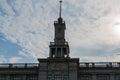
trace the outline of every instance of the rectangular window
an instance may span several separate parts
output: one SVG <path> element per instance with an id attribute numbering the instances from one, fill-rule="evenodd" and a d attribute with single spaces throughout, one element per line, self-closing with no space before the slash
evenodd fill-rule
<path id="1" fill-rule="evenodd" d="M 50 75 L 48 76 L 48 80 L 54 80 L 54 76 Z"/>
<path id="2" fill-rule="evenodd" d="M 29 75 L 27 80 L 38 80 L 38 76 L 36 75 Z"/>
<path id="3" fill-rule="evenodd" d="M 55 75 L 55 80 L 62 80 L 62 77 L 59 75 Z"/>
<path id="4" fill-rule="evenodd" d="M 68 78 L 69 78 L 67 74 L 62 74 L 64 75 L 60 74 L 57 74 L 53 75 L 55 74 L 51 74 L 49 75 L 48 76 L 48 80 L 68 80 Z"/>
<path id="5" fill-rule="evenodd" d="M 120 75 L 116 75 L 116 79 L 114 80 L 120 80 Z"/>
<path id="6" fill-rule="evenodd" d="M 63 78 L 63 80 L 68 80 L 68 75 L 64 75 Z"/>
<path id="7" fill-rule="evenodd" d="M 22 77 L 24 76 L 18 75 L 12 75 L 11 78 L 11 80 L 22 80 Z"/>
<path id="8" fill-rule="evenodd" d="M 90 80 L 90 76 L 88 75 L 84 75 L 80 77 L 80 80 Z"/>
<path id="9" fill-rule="evenodd" d="M 79 80 L 89 80 L 89 77 L 81 77 L 81 79 Z"/>
<path id="10" fill-rule="evenodd" d="M 61 48 L 57 48 L 57 57 L 61 57 Z"/>
<path id="11" fill-rule="evenodd" d="M 0 80 L 5 80 L 5 75 L 0 75 Z"/>
<path id="12" fill-rule="evenodd" d="M 108 76 L 104 75 L 102 76 L 98 76 L 98 80 L 108 80 Z"/>

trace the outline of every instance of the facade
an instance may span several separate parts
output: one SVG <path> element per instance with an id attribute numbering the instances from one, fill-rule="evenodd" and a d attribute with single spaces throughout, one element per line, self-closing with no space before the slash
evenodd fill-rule
<path id="1" fill-rule="evenodd" d="M 69 49 L 69 45 L 65 38 L 65 32 L 66 28 L 65 23 L 61 17 L 61 0 L 60 3 L 60 16 L 57 21 L 54 22 L 55 31 L 55 35 L 54 42 L 50 42 L 49 49 L 49 57 L 47 58 L 38 58 L 39 63 L 26 63 L 28 64 L 23 63 L 5 64 L 0 64 L 0 80 L 120 80 L 120 63 L 112 62 L 113 63 L 109 62 L 103 63 L 104 62 L 89 63 L 85 63 L 79 62 L 79 58 L 70 58 L 69 55 L 70 51 Z"/>

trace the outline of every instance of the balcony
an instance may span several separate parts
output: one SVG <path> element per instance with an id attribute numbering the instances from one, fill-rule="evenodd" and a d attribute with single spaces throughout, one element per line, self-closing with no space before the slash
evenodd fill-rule
<path id="1" fill-rule="evenodd" d="M 58 21 L 54 21 L 55 25 L 56 24 L 60 23 Z M 62 24 L 65 24 L 65 21 L 62 21 Z"/>
<path id="2" fill-rule="evenodd" d="M 50 42 L 50 45 L 68 45 L 68 42 Z"/>

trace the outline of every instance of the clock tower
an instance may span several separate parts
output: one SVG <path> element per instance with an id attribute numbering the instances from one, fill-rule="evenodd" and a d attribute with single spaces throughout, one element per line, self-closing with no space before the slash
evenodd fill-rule
<path id="1" fill-rule="evenodd" d="M 62 19 L 61 14 L 62 1 L 60 1 L 60 12 L 59 17 L 57 21 L 54 21 L 54 42 L 50 42 L 49 49 L 49 57 L 47 58 L 38 58 L 39 64 L 40 65 L 39 68 L 39 73 L 38 77 L 39 75 L 38 79 L 39 78 L 38 80 L 78 80 L 79 62 L 79 58 L 70 58 L 69 56 L 69 52 L 70 52 L 68 43 L 65 39 L 65 32 L 66 28 L 65 21 Z"/>
<path id="2" fill-rule="evenodd" d="M 65 32 L 66 28 L 65 21 L 64 22 L 61 16 L 61 6 L 62 8 L 61 4 L 62 6 L 62 1 L 60 1 L 60 12 L 59 17 L 57 21 L 54 21 L 54 26 L 55 32 L 54 36 L 55 34 L 54 38 L 55 36 L 54 41 L 55 42 L 50 42 L 50 46 L 48 47 L 50 47 L 49 58 L 69 58 L 69 47 L 68 43 L 65 39 Z"/>

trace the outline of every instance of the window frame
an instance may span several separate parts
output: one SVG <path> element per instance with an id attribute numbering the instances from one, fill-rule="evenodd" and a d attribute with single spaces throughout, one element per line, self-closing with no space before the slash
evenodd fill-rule
<path id="1" fill-rule="evenodd" d="M 10 80 L 23 80 L 23 75 L 10 75 Z"/>
<path id="2" fill-rule="evenodd" d="M 4 75 L 0 75 L 0 80 L 6 80 L 6 76 Z"/>

